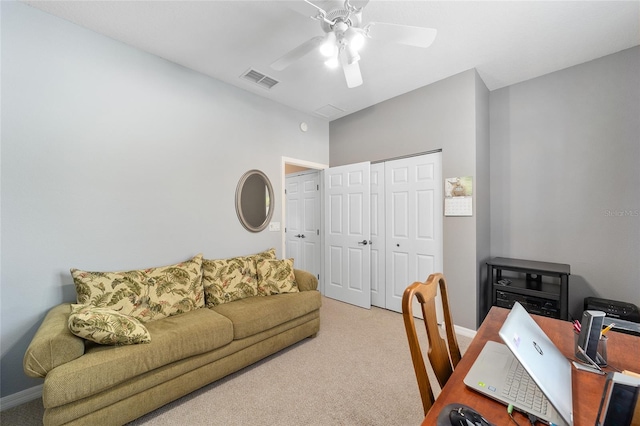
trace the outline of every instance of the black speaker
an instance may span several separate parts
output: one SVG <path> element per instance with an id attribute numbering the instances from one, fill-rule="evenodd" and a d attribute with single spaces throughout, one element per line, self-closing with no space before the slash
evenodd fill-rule
<path id="1" fill-rule="evenodd" d="M 587 310 L 584 311 L 581 323 L 581 330 L 578 339 L 578 346 L 583 349 L 587 356 L 594 362 L 598 362 L 597 351 L 603 323 L 605 315 L 603 311 Z M 589 362 L 578 350 L 575 357 L 577 357 L 585 362 Z"/>

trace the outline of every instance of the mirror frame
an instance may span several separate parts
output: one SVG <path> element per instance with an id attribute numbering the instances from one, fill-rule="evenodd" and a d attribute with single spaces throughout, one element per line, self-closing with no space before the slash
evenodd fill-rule
<path id="1" fill-rule="evenodd" d="M 237 216 L 244 228 L 251 232 L 257 233 L 265 229 L 272 219 L 275 204 L 274 203 L 274 194 L 272 185 L 266 174 L 259 170 L 253 169 L 245 173 L 240 179 L 236 188 L 235 203 Z M 259 176 L 263 181 L 268 191 L 269 199 L 269 209 L 266 215 L 264 222 L 257 226 L 254 226 L 247 221 L 243 212 L 241 202 L 243 187 L 247 180 L 254 176 Z"/>

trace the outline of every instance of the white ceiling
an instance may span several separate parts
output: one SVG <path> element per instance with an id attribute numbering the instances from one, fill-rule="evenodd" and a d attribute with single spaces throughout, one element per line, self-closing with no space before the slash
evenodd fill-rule
<path id="1" fill-rule="evenodd" d="M 282 71 L 271 70 L 270 64 L 287 52 L 312 37 L 324 34 L 319 23 L 302 14 L 311 8 L 301 0 L 293 1 L 38 1 L 22 0 L 30 5 L 122 42 L 251 92 L 308 113 L 332 120 L 475 67 L 489 89 L 493 90 L 578 64 L 640 44 L 640 0 L 628 1 L 391 1 L 371 0 L 364 9 L 363 22 L 383 22 L 434 28 L 439 31 L 435 42 L 426 49 L 369 40 L 361 52 L 361 67 L 364 85 L 348 90 L 341 70 L 327 70 L 320 55 L 314 52 Z M 254 69 L 280 82 L 268 91 L 240 77 L 250 69 Z M 317 0 L 317 4 L 328 10 L 337 1 Z M 338 108 L 334 115 L 321 113 L 328 106 Z"/>

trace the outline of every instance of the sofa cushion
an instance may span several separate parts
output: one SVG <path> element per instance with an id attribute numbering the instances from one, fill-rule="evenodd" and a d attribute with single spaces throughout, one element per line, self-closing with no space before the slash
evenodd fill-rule
<path id="1" fill-rule="evenodd" d="M 108 308 L 126 315 L 134 317 L 144 322 L 154 320 L 189 311 L 204 306 L 204 294 L 202 284 L 202 255 L 200 254 L 189 260 L 178 264 L 141 270 L 114 272 L 89 272 L 71 268 L 71 273 L 76 288 L 78 304 L 90 304 L 94 306 Z"/>
<path id="2" fill-rule="evenodd" d="M 124 382 L 132 378 L 171 363 L 220 348 L 230 343 L 233 339 L 233 325 L 229 319 L 209 309 L 199 309 L 186 313 L 172 316 L 145 324 L 151 336 L 151 342 L 143 345 L 107 346 L 88 343 L 84 355 L 70 362 L 59 366 L 48 373 L 47 378 L 46 403 L 45 407 L 62 405 L 95 394 Z"/>
<path id="3" fill-rule="evenodd" d="M 205 302 L 207 307 L 210 307 L 257 295 L 258 293 L 258 278 L 256 264 L 258 260 L 275 258 L 275 249 L 271 248 L 260 253 L 253 255 L 223 259 L 213 260 L 203 259 L 203 284 L 205 295 Z"/>
<path id="4" fill-rule="evenodd" d="M 219 305 L 211 309 L 230 319 L 233 324 L 234 339 L 241 339 L 251 336 L 307 314 L 321 308 L 321 298 L 318 291 L 303 291 L 305 292 L 279 294 L 267 296 L 257 296 L 236 301 L 232 303 Z"/>
<path id="5" fill-rule="evenodd" d="M 28 347 L 23 360 L 23 369 L 28 376 L 43 378 L 53 369 L 81 357 L 85 351 L 85 341 L 72 334 L 68 327 L 67 322 L 70 311 L 70 305 L 66 303 L 52 308 L 47 314 Z"/>
<path id="6" fill-rule="evenodd" d="M 296 281 L 293 265 L 293 259 L 262 259 L 257 262 L 258 282 L 258 288 L 267 295 L 273 294 L 297 292 L 299 291 Z"/>
<path id="7" fill-rule="evenodd" d="M 99 344 L 108 345 L 124 345 L 150 342 L 150 335 L 146 327 L 138 320 L 107 308 L 96 307 L 91 305 L 72 305 L 72 309 L 68 321 L 68 325 L 71 332 L 75 335 Z"/>

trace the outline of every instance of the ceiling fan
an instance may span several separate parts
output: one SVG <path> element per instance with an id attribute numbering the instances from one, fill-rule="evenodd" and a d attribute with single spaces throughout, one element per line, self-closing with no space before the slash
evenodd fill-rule
<path id="1" fill-rule="evenodd" d="M 427 48 L 433 43 L 437 33 L 435 29 L 386 23 L 371 22 L 362 26 L 362 12 L 369 0 L 357 2 L 363 6 L 357 7 L 351 4 L 349 0 L 345 0 L 343 6 L 335 7 L 327 11 L 308 0 L 302 0 L 315 9 L 315 15 L 310 17 L 320 22 L 321 28 L 325 32 L 325 36 L 316 36 L 298 46 L 281 57 L 270 65 L 274 70 L 283 70 L 317 48 L 327 59 L 325 63 L 328 67 L 335 67 L 342 66 L 348 88 L 360 86 L 363 82 L 359 64 L 360 57 L 359 52 L 367 38 L 383 40 L 416 47 Z"/>

